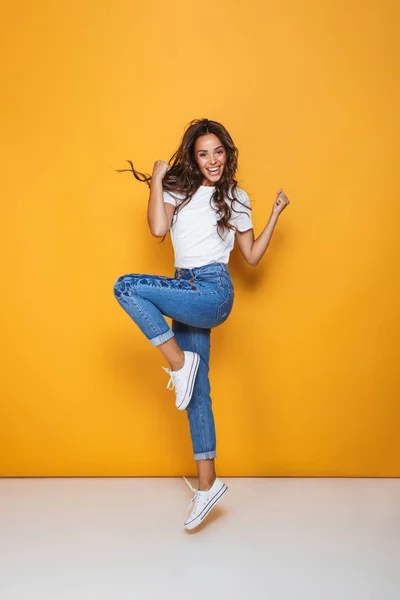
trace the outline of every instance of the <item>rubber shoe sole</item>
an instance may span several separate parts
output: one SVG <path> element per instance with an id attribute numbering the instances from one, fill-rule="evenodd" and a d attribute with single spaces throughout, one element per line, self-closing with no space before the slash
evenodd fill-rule
<path id="1" fill-rule="evenodd" d="M 185 393 L 182 399 L 176 399 L 175 405 L 178 410 L 182 410 L 186 409 L 189 404 L 192 397 L 194 386 L 195 381 L 199 366 L 200 360 L 199 354 L 192 352 L 184 351 L 185 355 L 185 360 L 190 360 L 190 365 Z"/>

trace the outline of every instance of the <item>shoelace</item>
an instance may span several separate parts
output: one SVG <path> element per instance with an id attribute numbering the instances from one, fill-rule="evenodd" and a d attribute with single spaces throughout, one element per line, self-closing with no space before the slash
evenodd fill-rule
<path id="1" fill-rule="evenodd" d="M 199 490 L 195 489 L 186 478 L 186 477 L 183 476 L 183 477 L 190 488 L 194 494 L 188 506 L 187 510 L 188 512 L 193 502 L 194 503 L 195 501 L 194 510 L 195 510 L 197 503 L 198 499 L 199 501 L 200 495 Z"/>
<path id="2" fill-rule="evenodd" d="M 167 389 L 172 389 L 176 388 L 176 391 L 179 395 L 180 389 L 180 385 L 181 381 L 178 376 L 176 371 L 173 371 L 163 366 L 162 367 L 170 376 L 170 380 L 169 380 L 167 385 Z"/>

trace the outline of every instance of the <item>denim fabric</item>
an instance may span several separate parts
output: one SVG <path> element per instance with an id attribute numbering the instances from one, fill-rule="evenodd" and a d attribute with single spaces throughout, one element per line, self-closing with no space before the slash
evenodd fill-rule
<path id="1" fill-rule="evenodd" d="M 229 270 L 225 263 L 218 262 L 190 269 L 175 268 L 174 277 L 145 274 L 129 274 L 119 277 L 114 285 L 114 295 L 121 306 L 138 326 L 153 346 L 160 345 L 174 336 L 182 349 L 196 352 L 201 356 L 191 401 L 186 409 L 189 422 L 194 456 L 195 460 L 216 458 L 216 439 L 209 378 L 210 342 L 211 328 L 221 325 L 228 317 L 232 309 L 234 298 L 234 289 Z M 172 330 L 168 324 L 164 315 L 172 319 Z"/>

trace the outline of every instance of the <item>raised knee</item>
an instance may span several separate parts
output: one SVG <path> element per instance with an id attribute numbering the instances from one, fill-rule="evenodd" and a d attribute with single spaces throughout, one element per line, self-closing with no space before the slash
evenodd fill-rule
<path id="1" fill-rule="evenodd" d="M 114 295 L 117 299 L 121 297 L 121 294 L 125 292 L 125 289 L 124 276 L 120 276 L 115 282 L 113 287 L 113 291 Z"/>

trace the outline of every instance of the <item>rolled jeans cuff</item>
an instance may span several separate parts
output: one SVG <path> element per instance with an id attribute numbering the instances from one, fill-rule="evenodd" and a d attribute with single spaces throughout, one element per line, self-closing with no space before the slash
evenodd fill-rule
<path id="1" fill-rule="evenodd" d="M 164 343 L 170 339 L 175 335 L 171 329 L 169 329 L 164 333 L 155 337 L 150 339 L 150 343 L 154 346 L 157 346 L 163 343 Z"/>
<path id="2" fill-rule="evenodd" d="M 197 460 L 213 459 L 216 458 L 216 451 L 209 451 L 207 452 L 199 453 L 195 453 L 194 455 L 194 459 Z"/>

